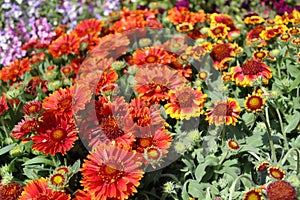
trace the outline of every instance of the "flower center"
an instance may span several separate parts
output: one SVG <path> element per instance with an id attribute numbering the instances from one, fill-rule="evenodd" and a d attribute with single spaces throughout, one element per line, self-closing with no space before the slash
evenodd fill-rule
<path id="1" fill-rule="evenodd" d="M 152 147 L 150 148 L 148 148 L 147 151 L 147 156 L 149 160 L 159 160 L 160 156 L 161 158 L 161 153 L 159 149 Z"/>
<path id="2" fill-rule="evenodd" d="M 33 127 L 32 127 L 34 124 L 34 122 L 28 121 L 29 122 L 25 122 L 21 128 L 21 132 L 26 133 L 30 132 L 31 131 Z"/>
<path id="3" fill-rule="evenodd" d="M 123 136 L 125 134 L 123 130 L 120 129 L 117 122 L 114 117 L 110 116 L 109 116 L 105 118 L 101 121 L 100 127 L 101 126 L 103 132 L 109 140 L 114 140 L 119 137 Z"/>
<path id="4" fill-rule="evenodd" d="M 218 34 L 222 33 L 223 31 L 223 29 L 219 27 L 216 28 L 212 30 L 213 34 L 217 35 Z"/>
<path id="5" fill-rule="evenodd" d="M 245 62 L 242 66 L 242 70 L 245 75 L 258 75 L 262 70 L 262 66 L 261 62 L 260 62 L 253 60 L 249 60 Z"/>
<path id="6" fill-rule="evenodd" d="M 150 138 L 143 138 L 139 139 L 139 144 L 142 148 L 149 147 L 150 146 L 152 142 Z"/>
<path id="7" fill-rule="evenodd" d="M 68 49 L 68 44 L 62 44 L 60 48 L 62 52 L 63 51 L 67 51 Z"/>
<path id="8" fill-rule="evenodd" d="M 67 136 L 67 134 L 66 130 L 62 129 L 55 129 L 55 130 L 51 132 L 50 137 L 52 140 L 56 141 L 60 141 L 64 140 Z"/>
<path id="9" fill-rule="evenodd" d="M 260 109 L 262 107 L 263 103 L 262 98 L 261 98 L 257 96 L 252 96 L 248 101 L 248 107 L 252 110 Z"/>
<path id="10" fill-rule="evenodd" d="M 213 115 L 220 116 L 225 116 L 227 112 L 227 104 L 223 102 L 219 104 L 214 107 L 213 111 Z"/>
<path id="11" fill-rule="evenodd" d="M 51 179 L 51 183 L 54 185 L 58 186 L 63 185 L 63 184 L 65 180 L 64 176 L 61 174 L 56 174 L 52 176 Z"/>
<path id="12" fill-rule="evenodd" d="M 116 164 L 112 163 L 108 163 L 110 164 L 102 164 L 100 167 L 99 175 L 104 181 L 108 183 L 112 183 L 116 181 L 122 176 L 123 172 L 117 169 L 117 168 Z"/>
<path id="13" fill-rule="evenodd" d="M 214 47 L 212 50 L 211 54 L 210 54 L 212 59 L 215 61 L 221 61 L 226 58 L 231 57 L 230 53 L 231 51 L 228 45 L 226 44 L 219 44 L 215 46 Z"/>
<path id="14" fill-rule="evenodd" d="M 158 61 L 158 57 L 156 56 L 150 55 L 146 57 L 145 61 L 148 63 L 154 63 Z"/>
<path id="15" fill-rule="evenodd" d="M 64 99 L 59 103 L 59 107 L 63 110 L 65 110 L 71 107 L 72 105 L 72 101 L 71 97 L 67 97 L 69 98 Z"/>
<path id="16" fill-rule="evenodd" d="M 185 92 L 180 92 L 177 97 L 178 98 L 179 106 L 183 108 L 189 107 L 192 104 L 193 100 L 191 97 L 191 96 L 190 92 L 184 91 Z"/>

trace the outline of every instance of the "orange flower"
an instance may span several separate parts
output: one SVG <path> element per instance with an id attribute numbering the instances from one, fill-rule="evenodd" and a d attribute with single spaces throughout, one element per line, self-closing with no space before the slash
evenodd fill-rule
<path id="1" fill-rule="evenodd" d="M 189 23 L 193 24 L 193 25 L 197 23 L 201 23 L 205 21 L 205 14 L 203 10 L 199 10 L 197 13 L 193 12 L 191 12 L 185 7 L 181 7 L 179 8 L 175 7 L 169 10 L 168 11 L 168 18 L 172 23 L 176 25 L 181 24 L 186 22 Z"/>
<path id="2" fill-rule="evenodd" d="M 15 138 L 19 140 L 23 140 L 27 135 L 31 133 L 31 131 L 36 127 L 36 123 L 37 125 L 35 118 L 31 119 L 27 116 L 26 115 L 22 121 L 21 121 L 16 125 L 15 126 L 12 133 L 10 135 Z"/>
<path id="3" fill-rule="evenodd" d="M 264 30 L 259 34 L 262 39 L 266 40 L 270 40 L 274 38 L 288 30 L 288 28 L 284 25 L 277 25 L 279 26 L 270 27 L 266 27 L 266 29 Z"/>
<path id="4" fill-rule="evenodd" d="M 92 197 L 92 199 L 119 199 L 121 200 L 128 199 L 129 196 L 136 192 L 137 192 L 136 187 L 140 184 L 139 182 L 143 176 L 144 172 L 140 169 L 141 165 L 138 158 L 137 154 L 117 146 L 111 145 L 106 145 L 102 144 L 95 148 L 87 157 L 80 171 L 82 172 L 83 178 L 81 182 L 84 187 L 84 190 L 88 191 Z"/>
<path id="5" fill-rule="evenodd" d="M 203 112 L 203 107 L 206 100 L 207 95 L 206 95 L 202 93 L 200 88 L 196 90 L 193 90 L 192 88 L 185 86 L 177 88 L 174 90 L 170 90 L 169 93 L 170 98 L 169 103 L 165 104 L 164 106 L 166 110 L 166 113 L 170 115 L 171 118 L 179 119 L 181 120 L 185 119 L 188 120 L 192 117 L 199 117 Z"/>
<path id="6" fill-rule="evenodd" d="M 239 149 L 239 145 L 238 142 L 232 139 L 231 139 L 227 141 L 227 145 L 229 149 L 234 150 L 234 151 Z"/>
<path id="7" fill-rule="evenodd" d="M 55 40 L 51 43 L 48 49 L 49 53 L 54 57 L 58 58 L 62 56 L 63 55 L 68 55 L 72 53 L 78 54 L 78 51 L 80 43 L 79 39 L 77 35 L 72 33 L 70 34 L 64 34 Z"/>
<path id="8" fill-rule="evenodd" d="M 257 189 L 252 189 L 248 191 L 247 191 L 244 196 L 243 200 L 263 200 L 263 196 L 261 192 L 262 191 L 260 191 Z"/>
<path id="9" fill-rule="evenodd" d="M 290 42 L 296 46 L 300 46 L 300 38 L 295 38 Z"/>
<path id="10" fill-rule="evenodd" d="M 296 35 L 300 34 L 300 28 L 294 27 L 292 27 L 288 29 L 288 33 L 291 35 Z"/>
<path id="11" fill-rule="evenodd" d="M 43 178 L 39 178 L 41 179 L 34 180 L 30 180 L 24 188 L 24 190 L 19 198 L 19 200 L 39 199 L 46 199 L 65 200 L 71 200 L 70 195 L 66 194 L 63 192 L 53 191 L 49 188 L 47 183 L 47 179 Z"/>
<path id="12" fill-rule="evenodd" d="M 3 82 L 8 82 L 9 80 L 14 82 L 26 72 L 31 70 L 31 66 L 29 64 L 29 59 L 27 58 L 25 58 L 21 60 L 14 60 L 9 66 L 5 67 L 0 70 L 0 80 L 5 81 Z"/>
<path id="13" fill-rule="evenodd" d="M 78 131 L 75 124 L 74 120 L 67 120 L 62 117 L 55 116 L 54 113 L 43 113 L 42 117 L 38 120 L 37 135 L 31 137 L 33 144 L 32 148 L 46 154 L 50 154 L 54 156 L 57 152 L 65 155 L 67 151 L 71 149 L 75 141 L 78 139 L 77 136 Z"/>
<path id="14" fill-rule="evenodd" d="M 220 14 L 214 13 L 210 15 L 211 28 L 212 26 L 216 26 L 218 24 L 223 24 L 227 27 L 229 27 L 228 32 L 228 36 L 230 40 L 233 33 L 240 33 L 240 31 L 236 28 L 232 19 L 229 15 L 224 14 Z"/>
<path id="15" fill-rule="evenodd" d="M 262 110 L 262 109 L 264 105 L 266 100 L 263 98 L 262 94 L 258 93 L 253 93 L 251 96 L 250 93 L 246 99 L 245 98 L 244 105 L 246 110 L 250 112 L 254 112 L 254 113 Z"/>
<path id="16" fill-rule="evenodd" d="M 233 74 L 233 78 L 239 86 L 251 86 L 254 81 L 260 79 L 258 78 L 262 78 L 262 83 L 267 84 L 269 79 L 272 77 L 272 73 L 270 67 L 261 62 L 256 60 L 250 59 L 251 60 L 246 60 L 244 64 L 240 67 L 241 66 L 237 66 L 230 69 Z"/>
<path id="17" fill-rule="evenodd" d="M 221 40 L 225 39 L 228 35 L 228 30 L 229 32 L 230 28 L 223 24 L 217 24 L 213 26 L 212 25 L 208 32 L 208 35 L 214 39 L 216 40 L 221 39 Z"/>
<path id="18" fill-rule="evenodd" d="M 0 116 L 9 109 L 6 101 L 6 97 L 4 96 L 3 95 L 0 99 Z"/>
<path id="19" fill-rule="evenodd" d="M 84 109 L 84 105 L 89 101 L 91 97 L 91 93 L 89 89 L 85 86 L 81 84 L 76 84 L 72 86 L 73 87 L 62 89 L 64 88 L 60 88 L 49 96 L 44 99 L 42 105 L 43 109 L 50 112 L 54 112 L 57 115 L 63 115 L 71 117 L 73 113 L 74 114 L 75 114 L 80 110 Z"/>
<path id="20" fill-rule="evenodd" d="M 280 180 L 278 180 L 268 184 L 266 192 L 267 192 L 267 196 L 268 200 L 298 200 L 295 188 L 288 182 Z"/>
<path id="21" fill-rule="evenodd" d="M 50 176 L 50 177 L 48 181 L 49 185 L 49 187 L 54 189 L 55 190 L 62 190 L 67 184 L 68 183 L 66 174 L 60 173 L 55 173 L 51 175 Z"/>
<path id="22" fill-rule="evenodd" d="M 230 43 L 222 43 L 220 44 L 216 44 L 214 45 L 210 54 L 211 59 L 212 58 L 214 65 L 215 69 L 220 70 L 224 70 L 228 68 L 228 62 L 232 60 L 232 59 L 236 54 L 236 53 L 239 48 L 237 45 Z"/>
<path id="23" fill-rule="evenodd" d="M 151 66 L 152 67 L 147 67 L 139 70 L 135 75 L 136 81 L 134 88 L 135 91 L 138 92 L 141 99 L 151 103 L 158 103 L 161 101 L 168 100 L 169 96 L 168 94 L 169 90 L 173 90 L 178 87 L 183 85 L 186 81 L 176 70 L 172 70 L 166 66 L 159 66 L 155 67 Z"/>
<path id="24" fill-rule="evenodd" d="M 265 20 L 259 16 L 249 16 L 251 17 L 247 17 L 244 19 L 244 23 L 247 24 L 260 24 L 264 22 Z"/>
<path id="25" fill-rule="evenodd" d="M 79 36 L 77 37 L 81 37 L 81 38 L 88 35 L 97 36 L 102 29 L 102 27 L 101 22 L 96 19 L 87 19 L 82 21 L 75 27 L 74 32 L 75 33 Z"/>
<path id="26" fill-rule="evenodd" d="M 274 178 L 281 180 L 285 179 L 286 174 L 285 171 L 284 171 L 278 167 L 272 166 L 268 168 L 268 173 Z"/>
<path id="27" fill-rule="evenodd" d="M 171 63 L 172 59 L 172 56 L 168 54 L 168 52 L 161 48 L 151 47 L 144 47 L 146 48 L 136 50 L 133 54 L 133 60 L 136 65 L 151 64 L 158 63 L 163 64 L 167 64 Z"/>
<path id="28" fill-rule="evenodd" d="M 208 120 L 209 124 L 214 124 L 218 126 L 222 124 L 232 125 L 235 126 L 239 118 L 240 118 L 239 115 L 241 111 L 240 106 L 239 106 L 237 101 L 231 98 L 228 98 L 228 100 L 222 102 L 218 102 L 214 103 L 214 107 L 212 108 L 208 108 L 207 111 L 206 116 L 206 120 Z"/>
<path id="29" fill-rule="evenodd" d="M 9 183 L 5 185 L 1 185 L 0 183 L 0 199 L 3 200 L 17 200 L 18 198 L 21 194 L 23 190 L 23 186 L 17 183 Z"/>

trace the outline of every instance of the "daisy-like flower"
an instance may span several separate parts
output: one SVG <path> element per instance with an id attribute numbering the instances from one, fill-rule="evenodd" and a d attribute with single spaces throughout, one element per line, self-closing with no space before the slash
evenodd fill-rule
<path id="1" fill-rule="evenodd" d="M 161 48 L 153 47 L 144 47 L 146 48 L 136 50 L 133 54 L 133 60 L 136 65 L 151 64 L 159 63 L 160 64 L 167 64 L 171 63 L 172 59 L 172 57 L 168 52 Z"/>
<path id="2" fill-rule="evenodd" d="M 279 38 L 279 40 L 283 42 L 287 42 L 291 39 L 291 35 L 288 33 L 284 34 L 282 34 Z"/>
<path id="3" fill-rule="evenodd" d="M 235 44 L 229 43 L 220 43 L 222 44 L 217 44 L 213 45 L 212 52 L 211 50 L 210 57 L 212 58 L 214 65 L 215 69 L 220 70 L 224 70 L 228 68 L 228 62 L 232 60 L 232 59 L 236 54 L 237 53 L 241 51 L 239 47 Z"/>
<path id="4" fill-rule="evenodd" d="M 268 161 L 263 161 L 257 165 L 256 168 L 257 171 L 262 172 L 268 169 L 268 168 L 270 164 Z"/>
<path id="5" fill-rule="evenodd" d="M 258 25 L 256 26 L 247 33 L 246 38 L 247 36 L 247 41 L 251 43 L 252 42 L 256 41 L 260 39 L 260 33 L 264 30 L 265 30 L 266 27 L 262 25 Z"/>
<path id="6" fill-rule="evenodd" d="M 53 112 L 57 115 L 63 115 L 71 117 L 73 113 L 73 111 L 75 115 L 79 110 L 83 110 L 85 106 L 86 103 L 90 100 L 91 96 L 91 92 L 85 85 L 76 83 L 76 84 L 69 88 L 60 88 L 49 96 L 44 99 L 42 105 L 43 109 L 46 111 Z"/>
<path id="7" fill-rule="evenodd" d="M 0 99 L 0 116 L 9 109 L 6 101 L 6 97 L 3 95 Z"/>
<path id="8" fill-rule="evenodd" d="M 180 8 L 175 7 L 169 10 L 168 11 L 168 18 L 172 23 L 176 25 L 178 24 L 185 23 L 185 22 L 194 24 L 204 22 L 205 20 L 205 14 L 203 10 L 199 10 L 196 14 L 195 12 L 190 12 L 188 8 L 184 7 L 178 7 Z"/>
<path id="9" fill-rule="evenodd" d="M 229 27 L 228 34 L 229 39 L 231 39 L 231 35 L 235 33 L 240 33 L 240 31 L 236 28 L 232 19 L 229 15 L 223 14 L 214 13 L 210 15 L 210 20 L 211 26 L 214 26 L 218 24 L 223 24 L 227 27 Z"/>
<path id="10" fill-rule="evenodd" d="M 179 24 L 176 26 L 176 30 L 179 32 L 185 32 L 183 33 L 188 32 L 192 30 L 193 30 L 194 27 L 192 23 L 185 22 L 181 24 Z"/>
<path id="11" fill-rule="evenodd" d="M 97 36 L 102 29 L 102 27 L 101 22 L 96 19 L 87 19 L 82 21 L 75 27 L 74 32 L 79 36 L 77 37 L 81 37 L 81 38 L 87 35 Z"/>
<path id="12" fill-rule="evenodd" d="M 14 82 L 26 72 L 31 70 L 31 67 L 29 63 L 29 59 L 27 58 L 25 58 L 21 60 L 14 60 L 11 64 L 10 62 L 9 66 L 5 67 L 0 70 L 0 80 L 5 81 L 3 82 L 8 82 L 9 80 Z"/>
<path id="13" fill-rule="evenodd" d="M 71 200 L 70 195 L 67 194 L 63 192 L 55 191 L 51 191 L 53 190 L 49 188 L 47 183 L 47 179 L 43 178 L 39 178 L 41 179 L 34 180 L 30 180 L 24 188 L 24 190 L 19 198 L 19 200 L 39 199 L 44 199 L 67 200 Z"/>
<path id="14" fill-rule="evenodd" d="M 277 25 L 279 26 L 271 27 L 266 27 L 264 31 L 263 29 L 261 33 L 260 32 L 260 37 L 265 40 L 270 40 L 278 36 L 279 35 L 284 33 L 288 28 L 284 25 Z"/>
<path id="15" fill-rule="evenodd" d="M 232 73 L 228 72 L 224 72 L 223 71 L 222 76 L 221 78 L 224 83 L 229 82 L 233 81 L 232 80 Z"/>
<path id="16" fill-rule="evenodd" d="M 157 129 L 151 128 L 153 129 L 149 129 L 149 132 L 145 132 L 143 136 L 139 138 L 136 138 L 136 140 L 133 146 L 133 149 L 142 154 L 143 154 L 145 164 L 151 163 L 153 167 L 154 167 L 161 162 L 161 158 L 167 155 L 168 151 L 170 147 L 172 138 L 170 134 L 163 128 Z"/>
<path id="17" fill-rule="evenodd" d="M 78 54 L 78 48 L 79 50 L 80 42 L 79 37 L 75 34 L 64 34 L 58 38 L 51 43 L 48 50 L 51 55 L 56 58 L 58 58 L 62 56 L 63 55 L 68 55 L 72 53 Z"/>
<path id="18" fill-rule="evenodd" d="M 227 37 L 228 33 L 228 31 L 231 29 L 224 24 L 217 24 L 213 26 L 212 25 L 208 32 L 208 35 L 214 39 L 216 40 L 220 39 L 223 40 Z"/>
<path id="19" fill-rule="evenodd" d="M 268 169 L 268 173 L 274 178 L 280 180 L 281 180 L 285 179 L 286 173 L 286 172 L 281 169 L 281 168 L 273 166 L 270 166 Z"/>
<path id="20" fill-rule="evenodd" d="M 15 138 L 19 140 L 22 140 L 35 128 L 37 124 L 36 119 L 32 118 L 31 120 L 30 117 L 26 116 L 25 116 L 23 120 L 21 121 L 16 125 L 15 126 L 12 133 L 10 135 Z"/>
<path id="21" fill-rule="evenodd" d="M 169 96 L 168 94 L 169 90 L 175 90 L 175 88 L 182 86 L 186 82 L 185 78 L 176 71 L 171 69 L 167 66 L 155 66 L 157 67 L 150 66 L 152 67 L 140 69 L 135 75 L 136 81 L 134 88 L 135 91 L 138 92 L 141 99 L 151 103 L 158 103 L 161 101 L 168 100 Z"/>
<path id="22" fill-rule="evenodd" d="M 268 51 L 266 50 L 256 50 L 252 53 L 252 57 L 256 60 L 259 60 L 260 61 L 265 59 L 268 55 Z"/>
<path id="23" fill-rule="evenodd" d="M 42 103 L 37 100 L 29 102 L 28 103 L 24 105 L 23 109 L 23 113 L 27 115 L 33 115 L 37 114 L 41 111 L 42 107 Z"/>
<path id="24" fill-rule="evenodd" d="M 51 174 L 48 180 L 48 184 L 51 189 L 52 187 L 52 189 L 57 191 L 59 190 L 63 190 L 63 189 L 67 184 L 68 183 L 66 174 L 60 173 L 54 173 L 52 174 Z"/>
<path id="25" fill-rule="evenodd" d="M 229 98 L 225 101 L 221 102 L 215 102 L 213 108 L 208 108 L 207 111 L 206 116 L 206 120 L 208 120 L 209 124 L 213 124 L 217 125 L 217 126 L 222 124 L 233 125 L 235 126 L 239 118 L 240 118 L 239 115 L 241 111 L 241 109 L 236 100 L 231 98 Z"/>
<path id="26" fill-rule="evenodd" d="M 136 188 L 141 183 L 139 182 L 143 176 L 144 172 L 140 169 L 141 163 L 136 153 L 119 147 L 114 145 L 106 145 L 102 144 L 95 148 L 88 156 L 80 170 L 83 176 L 81 182 L 84 187 L 84 190 L 89 192 L 93 199 L 119 199 L 121 200 L 128 199 L 129 196 L 137 192 Z"/>
<path id="27" fill-rule="evenodd" d="M 288 34 L 292 35 L 296 35 L 300 34 L 300 28 L 296 27 L 293 27 L 289 28 L 287 32 L 288 32 Z"/>
<path id="28" fill-rule="evenodd" d="M 60 70 L 61 73 L 66 76 L 70 76 L 72 73 L 73 69 L 71 65 L 65 65 L 67 66 L 63 66 Z"/>
<path id="29" fill-rule="evenodd" d="M 198 78 L 202 80 L 206 80 L 208 76 L 208 72 L 204 71 L 200 71 L 202 72 L 199 72 L 197 76 L 198 76 Z"/>
<path id="30" fill-rule="evenodd" d="M 298 47 L 299 45 L 300 47 L 300 38 L 294 38 L 291 42 L 292 44 Z"/>
<path id="31" fill-rule="evenodd" d="M 75 198 L 72 200 L 92 200 L 92 197 L 89 191 L 78 190 L 75 195 Z"/>
<path id="32" fill-rule="evenodd" d="M 23 186 L 17 183 L 9 183 L 5 185 L 1 185 L 0 183 L 0 199 L 3 200 L 17 200 L 18 198 L 21 194 L 23 190 Z"/>
<path id="33" fill-rule="evenodd" d="M 268 184 L 266 191 L 267 193 L 267 198 L 270 200 L 298 200 L 295 188 L 288 182 L 280 180 L 278 180 Z"/>
<path id="34" fill-rule="evenodd" d="M 263 200 L 263 196 L 260 190 L 256 189 L 252 189 L 248 191 L 247 191 L 244 196 L 243 200 Z"/>
<path id="35" fill-rule="evenodd" d="M 262 94 L 258 93 L 253 93 L 251 96 L 250 93 L 246 99 L 245 98 L 244 105 L 246 110 L 250 112 L 254 112 L 254 113 L 262 110 L 262 109 L 264 105 L 266 100 L 264 99 L 266 98 L 263 98 Z"/>
<path id="36" fill-rule="evenodd" d="M 53 113 L 43 113 L 42 117 L 40 118 L 38 123 L 38 127 L 36 128 L 37 134 L 31 138 L 34 144 L 33 144 L 32 148 L 46 154 L 50 154 L 54 156 L 57 152 L 65 155 L 67 151 L 71 149 L 74 143 L 78 139 L 77 135 L 78 131 L 74 121 L 70 119 L 68 120 L 57 116 Z"/>
<path id="37" fill-rule="evenodd" d="M 244 23 L 247 24 L 260 24 L 264 22 L 265 21 L 262 17 L 253 15 L 253 16 L 246 17 L 244 20 Z"/>
<path id="38" fill-rule="evenodd" d="M 188 120 L 192 117 L 199 117 L 203 112 L 203 107 L 206 100 L 207 95 L 206 95 L 202 93 L 200 88 L 194 90 L 191 88 L 187 86 L 183 86 L 174 90 L 170 90 L 169 93 L 170 98 L 168 103 L 164 105 L 167 114 L 169 114 L 171 118 L 179 119 L 181 120 L 185 119 Z"/>
<path id="39" fill-rule="evenodd" d="M 246 60 L 242 66 L 238 66 L 231 68 L 231 73 L 233 73 L 233 79 L 236 81 L 237 85 L 246 87 L 247 86 L 251 86 L 253 82 L 259 79 L 259 78 L 263 78 L 262 79 L 263 84 L 267 84 L 269 80 L 272 76 L 271 68 L 262 62 L 256 60 L 251 59 L 247 60 Z"/>
<path id="40" fill-rule="evenodd" d="M 239 149 L 239 145 L 238 142 L 232 139 L 231 139 L 227 141 L 227 144 L 228 148 L 234 151 L 238 150 Z"/>

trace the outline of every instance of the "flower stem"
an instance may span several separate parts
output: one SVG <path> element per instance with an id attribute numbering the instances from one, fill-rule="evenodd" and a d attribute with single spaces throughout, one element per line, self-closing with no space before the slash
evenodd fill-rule
<path id="1" fill-rule="evenodd" d="M 281 129 L 281 131 L 283 135 L 285 143 L 285 148 L 288 152 L 289 148 L 287 138 L 286 133 L 283 126 L 282 118 L 280 112 L 278 108 L 276 108 L 276 111 L 278 116 Z"/>
<path id="2" fill-rule="evenodd" d="M 282 164 L 283 166 L 286 161 L 288 157 L 291 153 L 293 151 L 295 151 L 297 156 L 296 165 L 296 170 L 297 174 L 299 174 L 300 166 L 299 167 L 300 155 L 299 150 L 296 148 L 291 148 L 286 154 L 282 160 Z"/>
<path id="3" fill-rule="evenodd" d="M 260 112 L 260 116 L 264 122 L 266 126 L 267 130 L 268 138 L 271 150 L 271 152 L 272 158 L 275 163 L 277 163 L 276 152 L 275 154 L 275 149 L 273 141 L 271 132 L 270 127 L 269 118 L 268 111 L 268 107 L 266 107 L 265 110 L 266 117 L 261 113 Z"/>

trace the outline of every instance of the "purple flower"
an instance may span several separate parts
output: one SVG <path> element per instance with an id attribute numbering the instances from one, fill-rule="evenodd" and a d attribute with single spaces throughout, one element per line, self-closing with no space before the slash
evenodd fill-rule
<path id="1" fill-rule="evenodd" d="M 184 7 L 189 8 L 189 1 L 182 0 L 177 2 L 176 3 L 175 5 L 178 9 L 180 7 Z"/>

